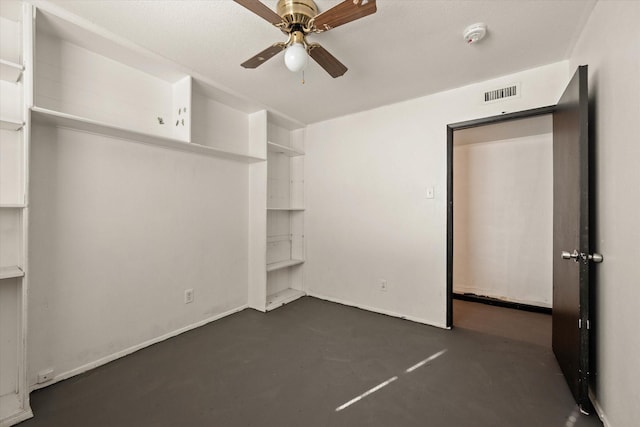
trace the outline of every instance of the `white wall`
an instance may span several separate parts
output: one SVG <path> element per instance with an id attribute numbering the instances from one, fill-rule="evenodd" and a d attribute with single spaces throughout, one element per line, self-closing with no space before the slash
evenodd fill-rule
<path id="1" fill-rule="evenodd" d="M 19 386 L 16 366 L 18 365 L 18 344 L 19 318 L 18 301 L 21 301 L 20 292 L 20 285 L 18 279 L 3 279 L 0 288 L 0 330 L 0 341 L 3 345 L 0 361 L 0 396 L 4 396 L 9 393 L 15 393 Z"/>
<path id="2" fill-rule="evenodd" d="M 246 305 L 247 301 L 248 230 L 248 168 L 246 164 L 63 129 L 35 126 L 32 145 L 29 332 L 29 380 L 33 385 L 38 371 L 52 367 L 60 378 L 153 339 Z M 186 288 L 194 288 L 195 301 L 190 304 L 183 304 L 183 293 Z"/>
<path id="3" fill-rule="evenodd" d="M 604 255 L 604 263 L 595 266 L 597 303 L 594 324 L 597 342 L 595 396 L 605 416 L 605 426 L 622 427 L 637 425 L 640 415 L 640 335 L 638 331 L 640 312 L 637 305 L 640 298 L 640 265 L 637 258 L 640 229 L 638 225 L 638 213 L 640 209 L 640 147 L 637 125 L 640 114 L 640 49 L 637 26 L 640 21 L 640 3 L 635 1 L 599 1 L 594 9 L 571 56 L 571 69 L 584 63 L 589 65 L 590 94 L 594 107 L 592 125 L 595 131 L 595 215 L 597 227 L 593 248 Z"/>
<path id="4" fill-rule="evenodd" d="M 555 104 L 569 79 L 569 67 L 566 61 L 480 83 L 352 115 L 310 125 L 307 129 L 305 178 L 307 207 L 306 218 L 307 261 L 305 265 L 305 286 L 311 294 L 413 319 L 434 325 L 445 326 L 446 320 L 446 124 L 543 106 Z M 515 82 L 522 82 L 522 97 L 500 103 L 481 105 L 483 91 Z M 435 199 L 426 199 L 426 189 L 429 185 L 435 187 Z M 388 280 L 388 292 L 377 289 L 381 278 Z"/>
<path id="5" fill-rule="evenodd" d="M 552 297 L 553 174 L 552 133 L 523 136 L 507 139 L 485 141 L 470 135 L 466 142 L 461 134 L 472 132 L 477 128 L 473 128 L 454 132 L 454 264 L 453 279 L 454 293 L 469 293 L 539 306 L 551 307 Z M 506 126 L 521 127 L 521 121 L 487 127 Z M 551 130 L 551 116 L 545 116 L 547 128 Z"/>

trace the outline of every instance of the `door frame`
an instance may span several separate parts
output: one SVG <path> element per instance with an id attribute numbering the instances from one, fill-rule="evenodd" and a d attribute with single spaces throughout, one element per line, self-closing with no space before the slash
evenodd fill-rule
<path id="1" fill-rule="evenodd" d="M 525 110 L 477 119 L 449 124 L 447 126 L 447 242 L 446 307 L 446 328 L 453 328 L 453 239 L 454 235 L 453 222 L 453 215 L 454 211 L 453 200 L 453 160 L 454 131 L 523 119 L 555 113 L 556 105 L 548 106 Z"/>

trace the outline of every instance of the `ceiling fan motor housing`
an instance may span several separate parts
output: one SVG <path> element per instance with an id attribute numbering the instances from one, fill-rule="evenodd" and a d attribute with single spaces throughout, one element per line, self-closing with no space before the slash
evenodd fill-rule
<path id="1" fill-rule="evenodd" d="M 289 28 L 295 26 L 299 26 L 302 28 L 308 28 L 308 25 L 311 19 L 318 15 L 318 9 L 313 0 L 279 0 L 277 4 L 277 14 L 288 24 Z"/>

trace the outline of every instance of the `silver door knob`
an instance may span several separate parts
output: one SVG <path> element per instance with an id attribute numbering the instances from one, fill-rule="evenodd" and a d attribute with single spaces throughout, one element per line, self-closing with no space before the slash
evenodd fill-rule
<path id="1" fill-rule="evenodd" d="M 593 261 L 595 263 L 603 263 L 603 257 L 600 253 L 589 254 L 581 253 L 576 250 L 572 252 L 564 251 L 561 252 L 561 259 L 573 259 L 576 263 L 581 261 L 585 263 L 589 261 Z"/>
<path id="2" fill-rule="evenodd" d="M 588 255 L 588 259 L 594 262 L 595 263 L 602 263 L 603 261 L 603 255 L 602 255 L 598 253 L 596 253 Z"/>
<path id="3" fill-rule="evenodd" d="M 562 251 L 561 254 L 562 259 L 570 259 L 577 260 L 580 255 L 577 251 L 578 250 L 575 250 L 571 253 L 567 251 Z"/>

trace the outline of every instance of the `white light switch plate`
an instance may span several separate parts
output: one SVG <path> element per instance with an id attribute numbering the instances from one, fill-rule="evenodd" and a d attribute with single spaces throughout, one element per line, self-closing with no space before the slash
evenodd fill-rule
<path id="1" fill-rule="evenodd" d="M 426 192 L 426 198 L 429 199 L 434 199 L 434 187 L 427 187 Z"/>

